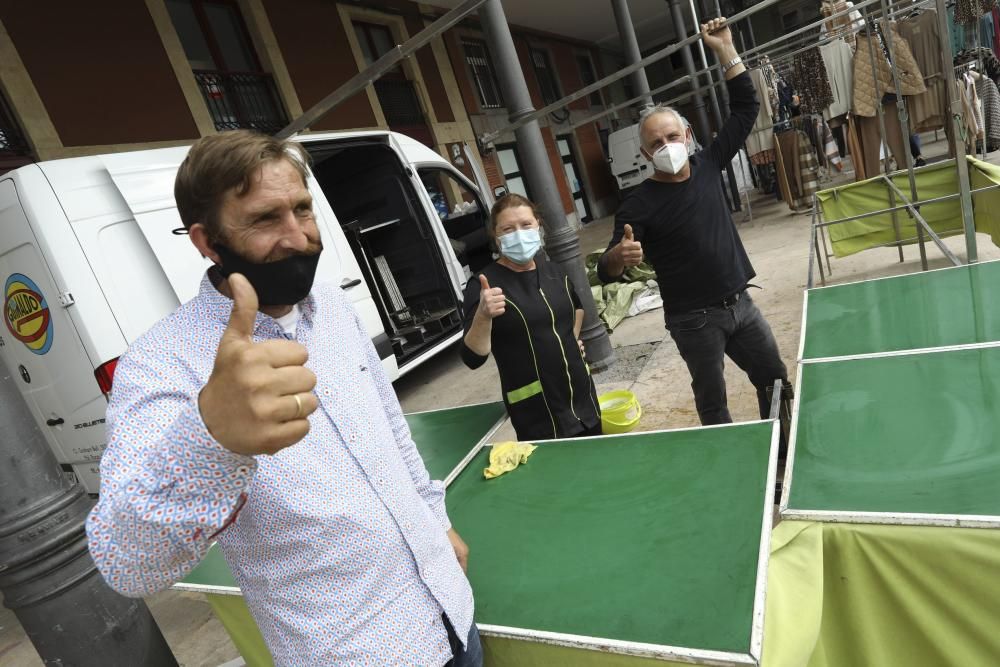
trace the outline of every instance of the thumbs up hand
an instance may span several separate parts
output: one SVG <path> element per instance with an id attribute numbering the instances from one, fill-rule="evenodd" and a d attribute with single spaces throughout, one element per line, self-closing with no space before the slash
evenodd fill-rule
<path id="1" fill-rule="evenodd" d="M 625 224 L 623 237 L 616 247 L 618 253 L 625 267 L 633 267 L 642 262 L 643 256 L 643 252 L 641 242 L 635 240 L 633 230 L 630 224 Z"/>
<path id="2" fill-rule="evenodd" d="M 478 311 L 482 316 L 492 319 L 504 314 L 505 310 L 505 297 L 501 288 L 491 288 L 486 275 L 480 274 L 479 279 L 481 287 L 480 298 Z"/>
<path id="3" fill-rule="evenodd" d="M 228 280 L 234 303 L 229 322 L 219 344 L 212 374 L 199 395 L 198 403 L 202 418 L 211 435 L 227 449 L 242 455 L 272 454 L 301 440 L 309 431 L 308 417 L 318 406 L 318 401 L 312 391 L 316 384 L 316 376 L 304 366 L 309 356 L 304 346 L 292 341 L 277 339 L 254 344 L 252 337 L 258 306 L 257 294 L 243 275 L 233 273 Z"/>

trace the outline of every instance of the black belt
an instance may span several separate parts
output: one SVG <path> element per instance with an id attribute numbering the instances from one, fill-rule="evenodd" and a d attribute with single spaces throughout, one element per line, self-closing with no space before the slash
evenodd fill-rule
<path id="1" fill-rule="evenodd" d="M 725 297 L 719 301 L 713 303 L 708 306 L 709 307 L 733 308 L 743 297 L 746 288 L 744 288 L 731 295 Z"/>

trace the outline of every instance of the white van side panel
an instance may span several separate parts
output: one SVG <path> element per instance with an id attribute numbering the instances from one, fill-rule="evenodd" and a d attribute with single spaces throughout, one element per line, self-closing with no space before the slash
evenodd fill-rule
<path id="1" fill-rule="evenodd" d="M 0 219 L 4 231 L 0 239 L 0 279 L 3 289 L 3 312 L 4 328 L 0 350 L 22 392 L 39 427 L 61 462 L 98 461 L 104 448 L 104 421 L 106 402 L 93 375 L 93 364 L 66 310 L 75 306 L 60 303 L 61 288 L 43 252 L 42 246 L 24 209 L 13 179 L 0 180 Z M 64 215 L 46 220 L 50 232 L 61 230 L 63 238 L 71 236 Z M 51 190 L 46 194 L 52 200 Z"/>
<path id="2" fill-rule="evenodd" d="M 106 215 L 115 210 L 127 215 L 125 204 L 115 193 L 106 174 L 103 188 L 95 182 L 97 164 L 93 158 L 74 158 L 24 167 L 12 173 L 22 205 L 59 289 L 71 293 L 75 304 L 66 310 L 75 325 L 93 368 L 122 355 L 127 344 L 102 290 L 94 275 L 91 261 L 84 252 L 73 232 L 71 212 L 78 217 L 102 214 Z"/>

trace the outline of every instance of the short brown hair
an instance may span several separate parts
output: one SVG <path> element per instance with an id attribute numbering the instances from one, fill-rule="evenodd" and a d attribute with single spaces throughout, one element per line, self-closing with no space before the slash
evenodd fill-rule
<path id="1" fill-rule="evenodd" d="M 525 206 L 530 208 L 533 215 L 540 225 L 542 224 L 542 218 L 535 204 L 527 198 L 517 193 L 509 193 L 499 198 L 494 204 L 491 210 L 490 215 L 489 234 L 491 238 L 496 239 L 496 232 L 497 220 L 500 213 L 507 209 Z"/>
<path id="2" fill-rule="evenodd" d="M 251 180 L 264 163 L 276 160 L 288 160 L 300 174 L 305 185 L 307 177 L 308 155 L 298 142 L 284 141 L 250 130 L 232 130 L 205 137 L 195 143 L 180 166 L 175 179 L 174 194 L 179 214 L 186 230 L 198 223 L 205 225 L 210 236 L 218 237 L 221 231 L 221 224 L 218 217 L 224 195 L 234 188 L 238 197 L 250 191 Z"/>

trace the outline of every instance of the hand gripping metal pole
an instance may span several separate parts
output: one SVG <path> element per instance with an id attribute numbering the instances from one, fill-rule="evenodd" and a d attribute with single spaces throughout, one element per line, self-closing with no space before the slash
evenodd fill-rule
<path id="1" fill-rule="evenodd" d="M 77 667 L 120 665 L 140 665 L 154 667 L 177 667 L 177 663 L 144 602 L 119 595 L 106 584 L 89 555 L 83 524 L 93 502 L 78 483 L 70 483 L 64 476 L 16 384 L 15 378 L 0 356 L 0 448 L 4 458 L 0 470 L 0 585 L 5 605 L 14 612 L 45 665 L 73 665 Z"/>

